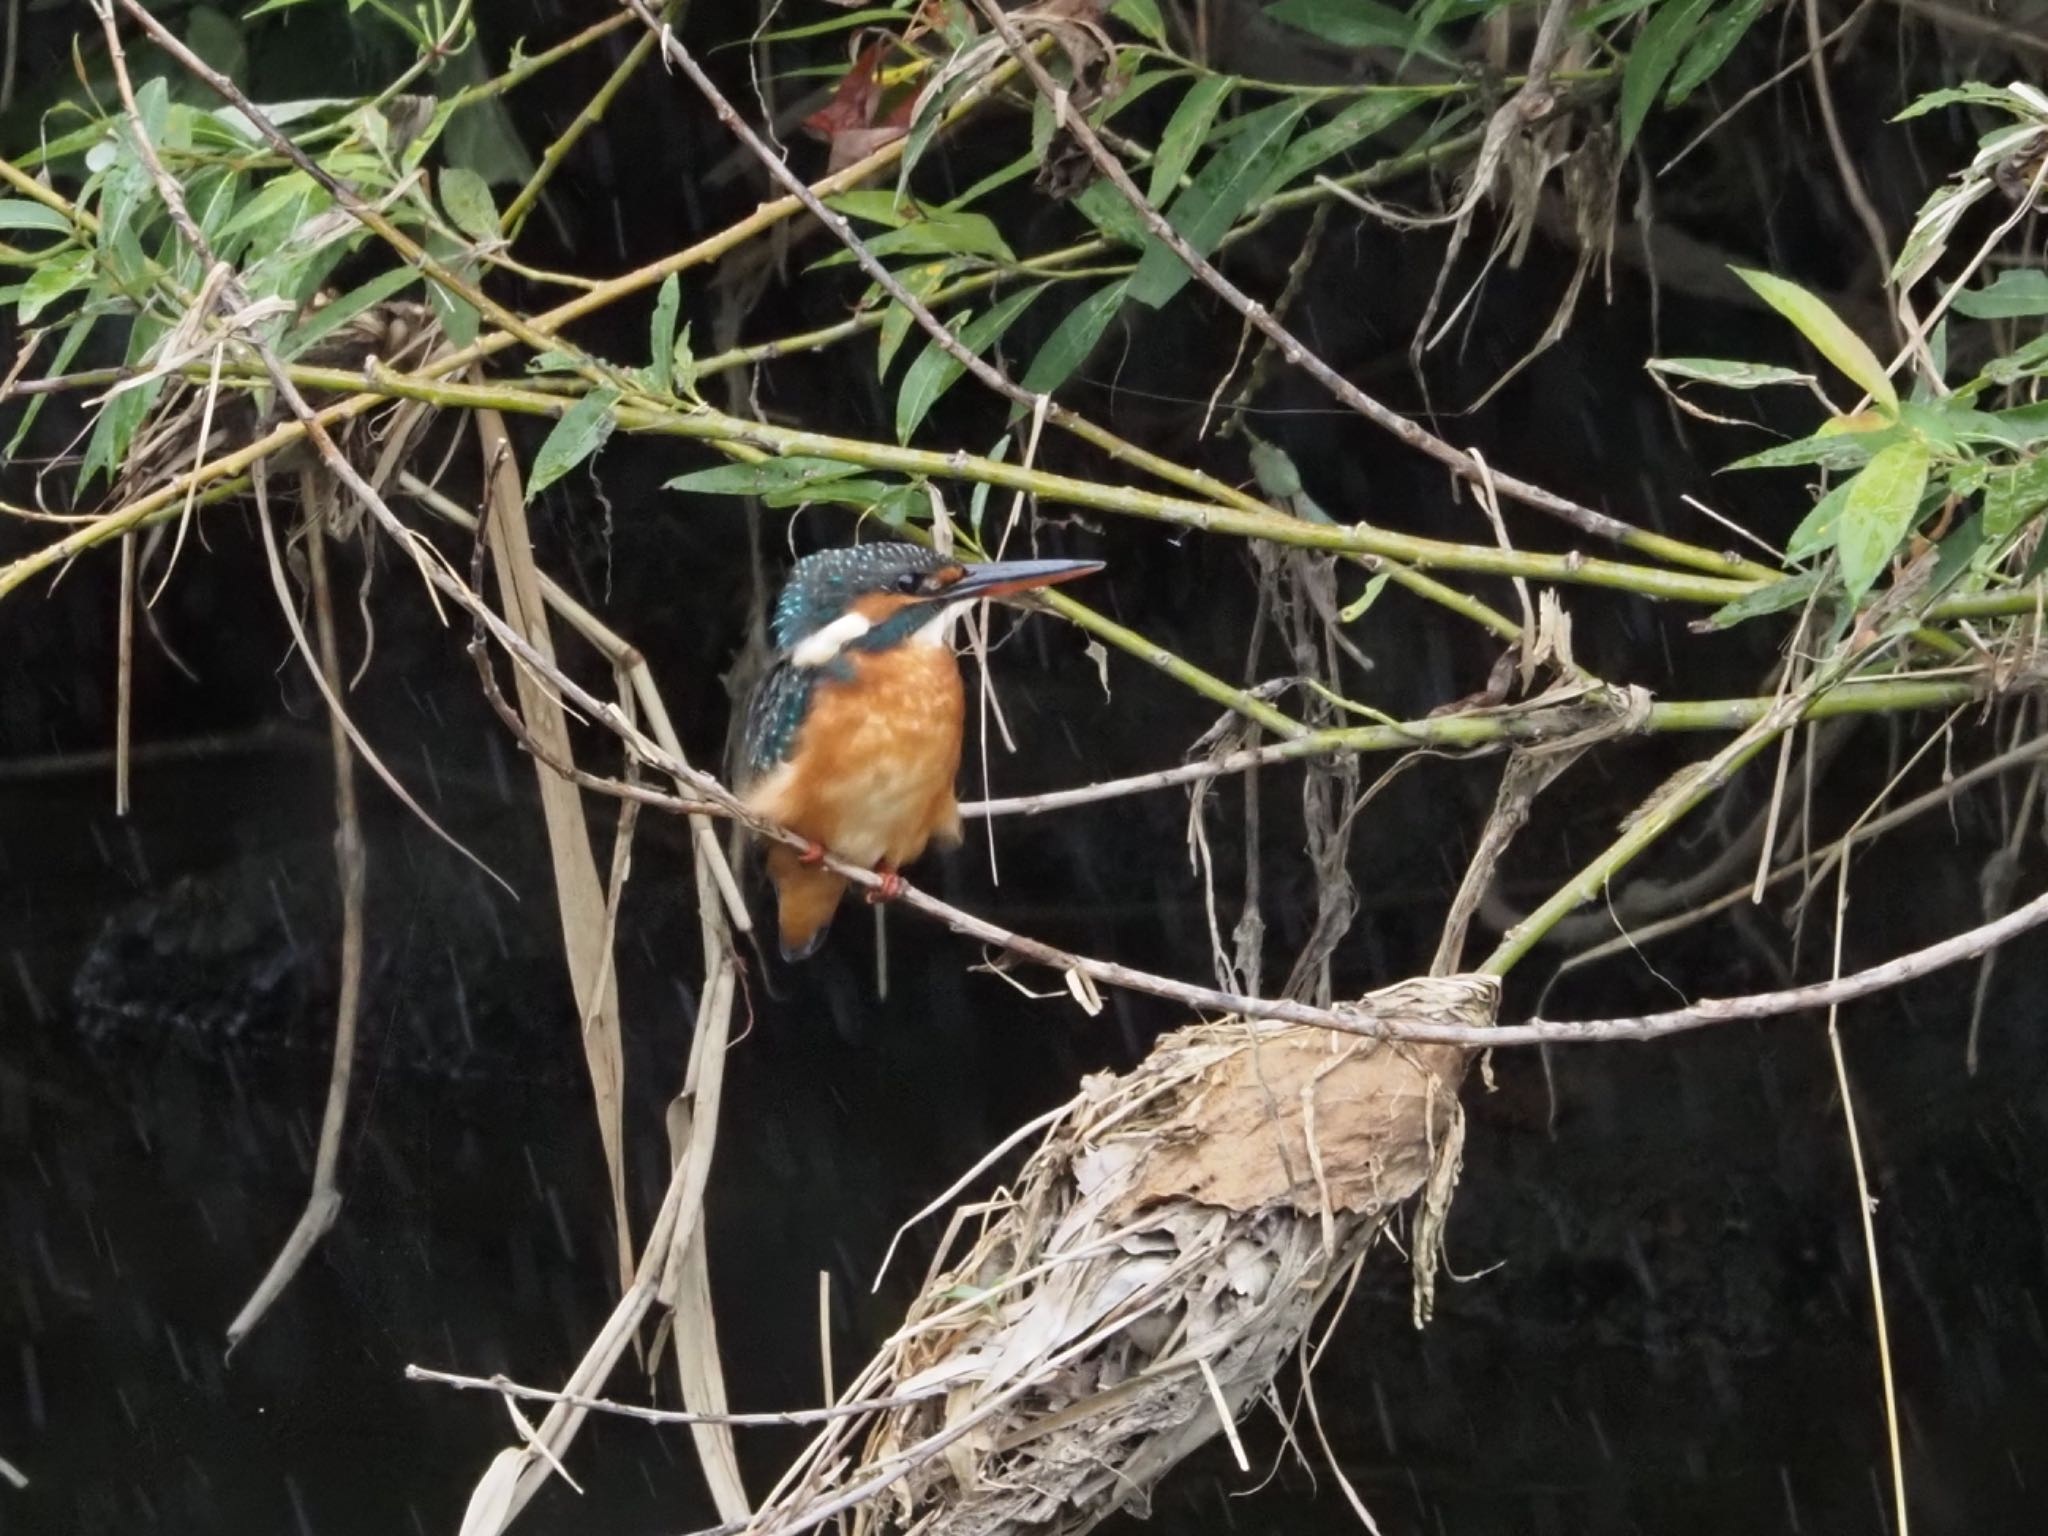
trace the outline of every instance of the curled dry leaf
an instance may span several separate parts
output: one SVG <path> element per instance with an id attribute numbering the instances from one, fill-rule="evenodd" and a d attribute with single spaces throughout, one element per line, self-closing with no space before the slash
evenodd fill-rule
<path id="1" fill-rule="evenodd" d="M 879 67 L 896 39 L 887 36 L 865 48 L 852 63 L 827 105 L 803 119 L 803 128 L 830 145 L 828 169 L 836 172 L 907 133 L 915 94 L 907 94 L 885 114 L 882 107 L 885 91 Z"/>

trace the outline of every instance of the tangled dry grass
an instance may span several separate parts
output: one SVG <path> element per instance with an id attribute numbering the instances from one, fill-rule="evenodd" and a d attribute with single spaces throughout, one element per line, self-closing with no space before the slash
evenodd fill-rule
<path id="1" fill-rule="evenodd" d="M 1243 1457 L 1234 1422 L 1267 1393 L 1290 1358 L 1304 1352 L 1313 1321 L 1381 1238 L 1406 1221 L 1418 1319 L 1426 1312 L 1464 1134 L 1457 1092 L 1473 1052 L 1465 1047 L 1347 1039 L 1312 1027 L 1236 1019 L 1189 1026 L 1166 1036 L 1133 1072 L 1092 1076 L 1057 1114 L 1011 1188 L 958 1212 L 905 1323 L 847 1390 L 845 1401 L 894 1404 L 832 1421 L 755 1515 L 756 1529 L 793 1536 L 851 1509 L 854 1530 L 977 1536 L 1000 1531 L 1080 1534 L 1124 1507 L 1142 1510 L 1157 1479 L 1220 1432 Z M 1372 995 L 1374 1009 L 1406 1021 L 1490 1025 L 1499 989 L 1489 977 L 1410 980 Z"/>

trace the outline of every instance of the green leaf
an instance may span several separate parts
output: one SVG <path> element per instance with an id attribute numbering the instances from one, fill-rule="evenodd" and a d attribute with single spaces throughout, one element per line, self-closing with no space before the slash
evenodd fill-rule
<path id="1" fill-rule="evenodd" d="M 277 233 L 278 240 L 303 216 L 306 203 L 317 195 L 324 199 L 327 195 L 306 172 L 293 170 L 268 180 L 219 229 L 219 238 L 224 239 L 247 230 L 258 230 L 275 220 L 285 224 Z"/>
<path id="2" fill-rule="evenodd" d="M 817 457 L 790 456 L 749 463 L 727 463 L 667 480 L 664 489 L 698 494 L 759 496 L 774 495 L 835 480 L 858 473 L 864 466 Z"/>
<path id="3" fill-rule="evenodd" d="M 1700 627 L 1717 630 L 1731 627 L 1746 620 L 1786 610 L 1805 603 L 1818 584 L 1819 572 L 1805 572 L 1767 584 L 1720 608 L 1703 620 Z"/>
<path id="4" fill-rule="evenodd" d="M 871 513 L 886 525 L 895 529 L 902 529 L 912 521 L 931 521 L 931 502 L 920 483 L 905 483 L 889 487 L 884 495 L 875 500 L 870 509 Z M 986 489 L 985 484 L 977 484 L 977 490 Z"/>
<path id="5" fill-rule="evenodd" d="M 694 396 L 698 369 L 691 342 L 691 323 L 684 323 L 672 349 L 673 386 L 686 394 Z"/>
<path id="6" fill-rule="evenodd" d="M 1989 540 L 1985 515 L 1981 511 L 1967 518 L 1940 541 L 1935 566 L 1929 578 L 1925 595 L 1930 598 L 1943 594 L 1971 570 Z M 1982 587 L 1981 579 L 1969 583 L 1974 587 Z"/>
<path id="7" fill-rule="evenodd" d="M 91 253 L 81 248 L 64 252 L 39 265 L 24 282 L 17 310 L 18 323 L 24 326 L 32 324 L 43 311 L 60 298 L 89 281 L 92 274 Z"/>
<path id="8" fill-rule="evenodd" d="M 1349 104 L 1327 122 L 1307 131 L 1291 142 L 1280 158 L 1261 195 L 1269 196 L 1390 126 L 1426 100 L 1442 99 L 1430 92 L 1381 89 Z"/>
<path id="9" fill-rule="evenodd" d="M 911 364 L 898 391 L 895 426 L 899 442 L 907 442 L 935 403 L 965 370 L 965 365 L 933 339 Z M 978 356 L 993 345 L 1049 284 L 1039 283 L 1002 300 L 964 325 L 956 321 L 948 325 L 963 347 Z"/>
<path id="10" fill-rule="evenodd" d="M 1819 298 L 1795 283 L 1761 271 L 1732 266 L 1734 273 L 1799 331 L 1831 363 L 1874 400 L 1895 414 L 1899 398 L 1881 363 L 1866 343 Z"/>
<path id="11" fill-rule="evenodd" d="M 1340 623 L 1348 624 L 1363 616 L 1377 601 L 1390 580 L 1390 572 L 1383 571 L 1370 578 L 1360 597 L 1340 611 L 1338 617 Z"/>
<path id="12" fill-rule="evenodd" d="M 1651 371 L 1679 379 L 1745 390 L 1776 385 L 1813 383 L 1813 376 L 1796 369 L 1756 363 L 1705 358 L 1650 359 L 1646 365 Z"/>
<path id="13" fill-rule="evenodd" d="M 80 464 L 78 483 L 81 490 L 102 473 L 110 483 L 126 459 L 136 431 L 153 408 L 167 380 L 159 374 L 140 385 L 113 395 L 101 408 Z M 130 327 L 122 361 L 137 369 L 151 359 L 168 331 L 168 323 L 147 314 L 137 316 Z"/>
<path id="14" fill-rule="evenodd" d="M 1834 548 L 1841 516 L 1846 503 L 1850 481 L 1844 481 L 1834 487 L 1818 501 L 1788 538 L 1785 549 L 1786 560 L 1796 562 L 1803 561 Z"/>
<path id="15" fill-rule="evenodd" d="M 836 478 L 761 494 L 763 504 L 774 509 L 820 503 L 841 504 L 867 509 L 889 496 L 897 487 L 883 481 L 862 477 Z"/>
<path id="16" fill-rule="evenodd" d="M 1127 279 L 1108 284 L 1085 298 L 1064 317 L 1033 358 L 1021 382 L 1021 387 L 1034 394 L 1051 394 L 1059 388 L 1087 358 L 1120 309 L 1129 283 Z"/>
<path id="17" fill-rule="evenodd" d="M 1146 223 L 1115 186 L 1106 180 L 1097 180 L 1071 200 L 1071 206 L 1089 220 L 1103 237 L 1117 243 L 1133 247 L 1142 247 L 1151 236 Z"/>
<path id="18" fill-rule="evenodd" d="M 1620 118 L 1622 154 L 1626 155 L 1663 88 L 1672 75 L 1711 5 L 1711 0 L 1664 0 L 1645 24 L 1626 58 L 1621 94 Z"/>
<path id="19" fill-rule="evenodd" d="M 1161 135 L 1146 188 L 1146 200 L 1157 207 L 1178 188 L 1181 179 L 1202 146 L 1218 112 L 1238 83 L 1230 75 L 1214 75 L 1198 79 L 1186 93 Z"/>
<path id="20" fill-rule="evenodd" d="M 680 296 L 678 275 L 670 272 L 660 287 L 650 324 L 650 378 L 657 393 L 667 394 L 672 390 L 674 381 L 674 359 Z"/>
<path id="21" fill-rule="evenodd" d="M 841 31 L 875 22 L 901 20 L 901 7 L 870 7 L 822 21 L 741 37 L 710 50 L 715 53 L 733 48 L 795 40 Z"/>
<path id="22" fill-rule="evenodd" d="M 1599 29 L 1649 8 L 1660 0 L 1604 0 L 1604 3 L 1594 5 L 1572 16 L 1571 24 L 1576 30 L 1586 31 Z"/>
<path id="23" fill-rule="evenodd" d="M 991 192 L 1038 169 L 1044 152 L 1040 149 L 1020 156 L 974 183 L 966 190 L 940 206 L 947 211 L 963 210 L 969 208 Z M 1034 133 L 1037 120 L 1034 116 Z M 1034 98 L 1041 103 L 1044 98 Z"/>
<path id="24" fill-rule="evenodd" d="M 1993 441 L 2020 451 L 2032 451 L 2048 443 L 2048 402 L 2038 402 L 1990 413 L 1965 412 L 1964 436 Z"/>
<path id="25" fill-rule="evenodd" d="M 1265 14 L 1272 19 L 1339 46 L 1365 48 L 1376 47 L 1400 48 L 1404 53 L 1421 53 L 1439 62 L 1449 62 L 1442 50 L 1435 46 L 1426 29 L 1405 13 L 1375 0 L 1281 0 L 1266 7 Z"/>
<path id="26" fill-rule="evenodd" d="M 572 404 L 549 433 L 536 456 L 529 475 L 526 494 L 528 501 L 592 456 L 599 449 L 617 425 L 613 411 L 621 392 L 612 386 L 598 386 Z"/>
<path id="27" fill-rule="evenodd" d="M 1168 45 L 1165 27 L 1156 0 L 1114 0 L 1109 12 L 1156 46 L 1163 48 Z"/>
<path id="28" fill-rule="evenodd" d="M 2001 386 L 2008 386 L 2048 372 L 2048 335 L 2044 335 L 2023 346 L 2016 352 L 1995 360 L 1985 366 L 1982 376 L 1986 382 Z"/>
<path id="29" fill-rule="evenodd" d="M 1198 255 L 1206 256 L 1214 250 L 1274 169 L 1293 130 L 1310 103 L 1290 100 L 1277 103 L 1246 116 L 1234 137 L 1210 157 L 1192 183 L 1175 198 L 1168 212 L 1169 222 Z M 1175 251 L 1155 237 L 1150 237 L 1131 281 L 1130 296 L 1150 308 L 1158 308 L 1180 291 L 1192 275 Z"/>
<path id="30" fill-rule="evenodd" d="M 199 5 L 192 9 L 186 23 L 185 41 L 193 52 L 220 73 L 231 79 L 244 79 L 247 63 L 247 52 L 240 21 L 211 6 Z"/>
<path id="31" fill-rule="evenodd" d="M 61 213 L 40 203 L 25 199 L 0 199 L 0 230 L 33 231 L 45 231 L 69 234 L 73 228 L 70 221 Z"/>
<path id="32" fill-rule="evenodd" d="M 383 302 L 421 279 L 421 273 L 408 266 L 401 266 L 371 279 L 355 289 L 314 311 L 305 322 L 287 334 L 279 350 L 287 360 L 300 357 L 326 336 L 376 304 Z"/>
<path id="33" fill-rule="evenodd" d="M 1929 451 L 1918 439 L 1905 439 L 1881 450 L 1848 486 L 1836 536 L 1842 578 L 1851 601 L 1859 601 L 1870 590 L 1915 519 L 1929 474 Z"/>
<path id="34" fill-rule="evenodd" d="M 969 527 L 975 539 L 980 542 L 991 488 L 990 482 L 984 479 L 975 482 L 969 498 L 968 517 Z M 1012 435 L 1007 430 L 987 452 L 986 457 L 997 462 L 1005 460 L 1012 441 Z"/>
<path id="35" fill-rule="evenodd" d="M 1664 98 L 1668 106 L 1677 106 L 1722 66 L 1761 13 L 1768 0 L 1735 0 L 1705 26 L 1673 77 Z"/>
<path id="36" fill-rule="evenodd" d="M 967 90 L 977 77 L 977 71 L 968 70 L 955 73 L 949 79 L 941 73 L 942 84 L 917 104 L 904 142 L 905 146 L 899 162 L 898 189 L 907 188 L 913 169 L 926 150 L 954 101 Z"/>
<path id="37" fill-rule="evenodd" d="M 88 304 L 66 330 L 48 367 L 50 376 L 61 375 L 66 371 L 100 317 Z M 40 393 L 31 397 L 13 434 L 4 449 L 0 449 L 0 459 L 11 460 L 26 438 L 49 395 Z"/>
<path id="38" fill-rule="evenodd" d="M 893 190 L 871 189 L 858 189 L 837 194 L 824 200 L 827 206 L 852 218 L 882 225 L 887 228 L 899 228 L 916 216 L 917 209 Z"/>
<path id="39" fill-rule="evenodd" d="M 1976 83 L 1971 83 L 1958 87 L 1941 89 L 1925 94 L 1894 116 L 1893 122 L 1904 121 L 1950 105 L 1978 105 L 1998 107 L 2010 111 L 2016 106 L 2012 97 L 2005 89 Z"/>
<path id="40" fill-rule="evenodd" d="M 1987 534 L 2001 539 L 2018 529 L 2048 506 L 2048 457 L 2040 457 L 2011 468 L 1995 471 L 1985 484 L 1983 514 Z"/>
<path id="41" fill-rule="evenodd" d="M 1901 434 L 1896 427 L 1876 431 L 1861 432 L 1817 433 L 1807 438 L 1776 446 L 1736 461 L 1727 467 L 1732 470 L 1817 466 L 1835 472 L 1862 468 L 1881 449 L 1899 440 Z"/>
<path id="42" fill-rule="evenodd" d="M 476 172 L 460 166 L 449 166 L 440 175 L 441 201 L 449 217 L 462 232 L 478 243 L 496 243 L 503 239 L 503 231 L 499 213 L 488 185 Z"/>
<path id="43" fill-rule="evenodd" d="M 953 259 L 899 270 L 896 275 L 904 288 L 915 297 L 928 303 L 937 290 L 959 273 L 972 267 L 973 263 L 962 259 Z M 902 304 L 891 301 L 878 330 L 877 379 L 886 376 L 898 351 L 914 324 L 914 317 Z"/>
<path id="44" fill-rule="evenodd" d="M 1956 311 L 1971 318 L 1984 319 L 2024 317 L 2048 314 L 2048 272 L 2037 268 L 2013 268 L 2001 272 L 1990 284 L 1978 289 L 1959 292 L 1951 305 Z"/>
<path id="45" fill-rule="evenodd" d="M 1016 258 L 992 221 L 979 213 L 931 208 L 922 215 L 862 241 L 874 256 L 911 255 L 955 255 L 988 257 L 1007 262 Z M 813 264 L 812 271 L 852 263 L 853 255 L 843 250 Z"/>

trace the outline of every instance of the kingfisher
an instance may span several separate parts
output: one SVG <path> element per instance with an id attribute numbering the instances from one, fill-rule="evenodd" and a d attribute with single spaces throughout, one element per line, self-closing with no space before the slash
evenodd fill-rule
<path id="1" fill-rule="evenodd" d="M 888 899 L 902 888 L 897 870 L 919 858 L 933 839 L 956 846 L 963 835 L 954 787 L 962 751 L 965 695 L 951 636 L 958 618 L 976 601 L 1009 597 L 1099 571 L 1101 561 L 1025 560 L 967 563 L 915 544 L 884 542 L 820 551 L 796 563 L 773 614 L 774 661 L 749 702 L 742 745 L 741 798 L 751 811 L 808 839 L 806 850 L 775 842 L 765 860 L 778 896 L 780 949 L 786 960 L 805 959 L 821 945 L 849 882 L 821 864 L 826 851 L 883 876 L 870 900 Z"/>

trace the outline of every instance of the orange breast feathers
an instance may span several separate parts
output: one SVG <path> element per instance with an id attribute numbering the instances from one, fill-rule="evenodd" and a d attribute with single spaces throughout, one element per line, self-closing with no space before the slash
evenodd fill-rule
<path id="1" fill-rule="evenodd" d="M 918 638 L 879 652 L 848 651 L 842 657 L 855 673 L 850 681 L 821 678 L 787 760 L 753 787 L 747 797 L 750 807 L 849 861 L 868 867 L 906 865 L 920 856 L 934 835 L 949 844 L 961 841 L 961 827 L 954 789 L 962 750 L 964 695 L 959 669 L 949 647 Z"/>

